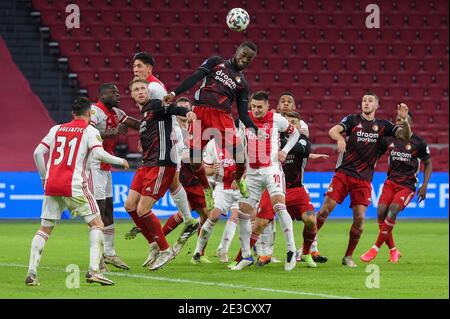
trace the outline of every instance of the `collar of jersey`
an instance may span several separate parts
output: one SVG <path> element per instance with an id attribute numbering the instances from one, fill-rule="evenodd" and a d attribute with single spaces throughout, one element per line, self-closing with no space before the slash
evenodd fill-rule
<path id="1" fill-rule="evenodd" d="M 108 114 L 112 113 L 112 110 L 109 110 L 102 102 L 98 101 L 96 104 L 98 108 L 99 107 L 105 114 L 110 115 Z"/>

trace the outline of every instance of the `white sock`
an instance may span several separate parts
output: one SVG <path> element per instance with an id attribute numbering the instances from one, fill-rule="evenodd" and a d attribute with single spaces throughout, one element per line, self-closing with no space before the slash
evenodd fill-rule
<path id="1" fill-rule="evenodd" d="M 89 237 L 90 247 L 90 261 L 89 268 L 90 270 L 95 272 L 99 271 L 99 264 L 103 253 L 104 237 L 103 230 L 97 227 L 94 227 L 90 229 Z"/>
<path id="2" fill-rule="evenodd" d="M 220 244 L 218 248 L 219 249 L 220 249 L 226 253 L 229 251 L 229 248 L 234 237 L 237 225 L 234 221 L 228 220 L 226 223 L 222 236 Z"/>
<path id="3" fill-rule="evenodd" d="M 291 251 L 295 253 L 296 249 L 295 247 L 295 243 L 293 231 L 293 224 L 292 219 L 288 213 L 284 204 L 278 204 L 274 205 L 274 211 L 278 213 L 280 223 L 282 227 L 283 232 L 286 242 L 287 251 Z"/>
<path id="4" fill-rule="evenodd" d="M 114 246 L 114 237 L 115 229 L 114 224 L 112 224 L 108 226 L 105 226 L 103 230 L 104 236 L 104 251 L 105 255 L 110 256 L 115 256 L 116 254 Z"/>
<path id="5" fill-rule="evenodd" d="M 183 216 L 183 220 L 185 223 L 192 219 L 191 210 L 188 200 L 187 195 L 184 188 L 180 184 L 179 188 L 172 193 L 171 194 L 176 206 Z"/>
<path id="6" fill-rule="evenodd" d="M 251 256 L 250 245 L 250 239 L 252 231 L 251 228 L 250 215 L 248 215 L 240 211 L 239 212 L 239 230 L 241 247 L 242 257 L 246 258 Z"/>
<path id="7" fill-rule="evenodd" d="M 318 242 L 317 233 L 312 244 L 310 250 L 311 254 L 313 252 L 317 252 L 318 250 Z"/>
<path id="8" fill-rule="evenodd" d="M 269 223 L 264 229 L 259 238 L 261 249 L 261 256 L 267 256 L 272 255 L 272 250 L 271 248 L 273 240 L 273 236 L 272 225 Z"/>
<path id="9" fill-rule="evenodd" d="M 194 254 L 201 253 L 205 245 L 209 239 L 214 228 L 215 224 L 216 223 L 214 223 L 208 219 L 207 219 L 203 225 L 197 240 L 196 248 L 195 249 Z"/>
<path id="10" fill-rule="evenodd" d="M 275 241 L 276 229 L 276 221 L 277 220 L 273 219 L 268 228 L 266 231 L 267 231 L 267 238 L 266 255 L 271 256 L 273 256 L 274 245 Z"/>
<path id="11" fill-rule="evenodd" d="M 39 230 L 34 237 L 31 244 L 30 258 L 29 263 L 28 273 L 31 273 L 37 275 L 37 268 L 39 264 L 45 244 L 49 237 L 49 235 Z"/>

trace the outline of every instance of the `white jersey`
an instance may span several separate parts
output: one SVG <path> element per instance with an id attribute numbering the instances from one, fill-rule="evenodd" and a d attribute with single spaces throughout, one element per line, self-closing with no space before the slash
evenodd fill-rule
<path id="1" fill-rule="evenodd" d="M 99 131 L 90 125 L 86 121 L 79 119 L 74 119 L 73 121 L 52 127 L 47 135 L 42 139 L 41 144 L 49 149 L 49 158 L 47 163 L 47 167 L 45 189 L 45 195 L 50 196 L 60 196 L 71 197 L 82 196 L 90 193 L 88 188 L 92 189 L 91 181 L 88 178 L 88 169 L 87 164 L 91 157 L 91 150 L 97 147 L 102 148 L 102 140 Z"/>
<path id="2" fill-rule="evenodd" d="M 160 83 L 155 81 L 156 82 L 150 82 L 148 85 L 148 89 L 150 94 L 150 98 L 153 99 L 155 99 L 162 100 L 165 95 L 167 95 L 167 92 L 164 86 Z"/>
<path id="3" fill-rule="evenodd" d="M 306 135 L 308 138 L 309 136 L 309 128 L 307 124 L 302 120 L 300 120 L 300 133 Z"/>
<path id="4" fill-rule="evenodd" d="M 99 102 L 98 103 L 91 105 L 91 125 L 93 126 L 102 134 L 109 130 L 114 129 L 120 124 L 126 121 L 128 117 L 126 113 L 119 109 L 114 107 L 110 110 L 105 106 Z M 112 137 L 105 138 L 103 142 L 103 147 L 109 154 L 113 155 L 115 147 L 117 143 L 117 136 L 110 136 Z M 100 162 L 94 159 L 90 164 L 91 167 L 96 169 L 101 168 L 105 170 L 110 170 L 110 165 L 104 164 L 100 165 Z"/>
<path id="5" fill-rule="evenodd" d="M 223 189 L 231 189 L 231 185 L 234 180 L 234 173 L 236 169 L 235 161 L 232 156 L 228 151 L 226 147 L 219 149 L 213 138 L 207 144 L 204 151 L 203 156 L 203 160 L 205 165 L 210 167 L 217 163 L 218 163 L 220 167 L 219 174 L 214 175 L 215 184 L 223 184 Z"/>
<path id="6" fill-rule="evenodd" d="M 275 166 L 279 167 L 278 155 L 280 142 L 279 133 L 284 132 L 293 136 L 295 135 L 298 140 L 299 135 L 298 131 L 288 121 L 288 120 L 279 114 L 272 111 L 270 111 L 261 119 L 256 119 L 250 111 L 249 113 L 250 117 L 258 128 L 265 131 L 265 136 L 263 140 L 261 140 L 250 130 L 246 128 L 245 134 L 248 162 L 249 168 L 256 169 Z M 287 154 L 297 141 L 290 138 L 283 150 Z"/>

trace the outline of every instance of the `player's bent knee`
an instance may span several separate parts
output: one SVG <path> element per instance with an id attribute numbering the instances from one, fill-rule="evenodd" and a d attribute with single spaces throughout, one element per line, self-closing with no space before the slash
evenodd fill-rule
<path id="1" fill-rule="evenodd" d="M 85 222 L 86 222 L 91 228 L 95 226 L 96 227 L 103 228 L 104 226 L 103 222 L 101 218 L 100 214 L 91 214 L 83 217 Z"/>
<path id="2" fill-rule="evenodd" d="M 41 226 L 47 228 L 52 228 L 56 225 L 56 221 L 54 220 L 46 219 L 42 218 L 44 219 L 41 219 Z"/>

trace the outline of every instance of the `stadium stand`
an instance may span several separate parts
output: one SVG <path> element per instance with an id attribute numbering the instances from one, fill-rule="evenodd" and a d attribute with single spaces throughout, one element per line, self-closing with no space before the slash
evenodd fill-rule
<path id="1" fill-rule="evenodd" d="M 27 80 L 20 71 L 14 62 L 5 43 L 1 37 L 0 38 L 0 71 L 4 79 L 8 79 L 8 81 L 3 81 L 0 87 L 0 105 L 2 105 L 2 124 L 0 128 L 0 134 L 2 138 L 0 145 L 0 171 L 35 171 L 35 166 L 32 153 L 42 138 L 55 123 L 49 115 L 47 110 L 37 95 L 33 93 Z"/>
<path id="2" fill-rule="evenodd" d="M 124 110 L 136 116 L 137 112 L 129 96 L 127 85 L 132 76 L 130 60 L 136 51 L 145 50 L 154 55 L 156 62 L 154 73 L 170 88 L 174 88 L 207 57 L 215 54 L 232 56 L 237 44 L 246 39 L 255 41 L 259 47 L 258 56 L 245 73 L 252 90 L 268 90 L 271 94 L 271 105 L 275 106 L 277 95 L 286 90 L 292 91 L 297 98 L 298 110 L 311 127 L 311 141 L 319 146 L 332 143 L 325 133 L 346 114 L 358 112 L 360 97 L 368 89 L 380 95 L 379 116 L 392 119 L 397 102 L 405 101 L 414 113 L 417 130 L 436 150 L 448 149 L 448 19 L 448 1 L 384 0 L 377 3 L 383 9 L 381 29 L 365 29 L 366 6 L 371 1 L 329 0 L 323 1 L 301 0 L 248 1 L 226 0 L 222 1 L 194 0 L 92 0 L 75 1 L 81 8 L 81 28 L 68 30 L 65 26 L 65 1 L 32 0 L 33 10 L 40 13 L 41 25 L 49 27 L 51 39 L 58 42 L 60 55 L 68 58 L 69 70 L 77 75 L 79 87 L 92 99 L 96 100 L 96 91 L 100 82 L 113 81 L 117 83 L 122 94 L 121 103 Z M 225 15 L 232 7 L 243 7 L 251 14 L 250 27 L 243 33 L 230 32 L 225 25 Z M 448 161 L 437 161 L 435 169 L 448 170 Z M 130 135 L 127 142 L 131 150 L 135 149 L 136 135 Z M 318 160 L 309 164 L 311 170 L 324 170 Z M 379 164 L 378 169 L 384 168 L 384 164 Z"/>

